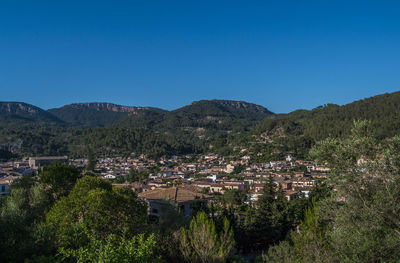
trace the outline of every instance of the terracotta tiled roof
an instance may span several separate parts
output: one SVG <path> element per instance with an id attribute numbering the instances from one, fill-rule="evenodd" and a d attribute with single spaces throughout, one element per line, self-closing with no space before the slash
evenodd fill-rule
<path id="1" fill-rule="evenodd" d="M 170 188 L 160 188 L 149 191 L 143 192 L 139 194 L 139 197 L 146 199 L 158 200 L 172 200 L 178 202 L 182 202 L 194 200 L 199 198 L 201 199 L 208 198 L 211 196 L 195 192 L 190 190 L 183 187 L 172 187 Z"/>
<path id="2" fill-rule="evenodd" d="M 182 188 L 182 187 L 186 190 L 187 190 L 198 193 L 202 193 L 203 189 L 203 188 L 195 186 L 196 185 L 185 185 L 180 187 Z"/>

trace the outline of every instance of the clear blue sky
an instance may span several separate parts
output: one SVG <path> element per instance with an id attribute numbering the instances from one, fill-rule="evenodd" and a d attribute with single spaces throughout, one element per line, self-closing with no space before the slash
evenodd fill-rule
<path id="1" fill-rule="evenodd" d="M 85 1 L 0 0 L 0 101 L 24 101 L 46 109 L 76 102 L 104 101 L 126 105 L 153 106 L 169 109 L 174 109 L 201 99 L 223 99 L 244 100 L 262 105 L 275 112 L 287 112 L 300 108 L 311 109 L 321 104 L 332 103 L 342 104 L 378 94 L 400 90 L 400 4 L 396 1 L 357 1 L 345 0 L 287 1 L 283 0 L 269 1 L 234 0 L 134 1 Z"/>

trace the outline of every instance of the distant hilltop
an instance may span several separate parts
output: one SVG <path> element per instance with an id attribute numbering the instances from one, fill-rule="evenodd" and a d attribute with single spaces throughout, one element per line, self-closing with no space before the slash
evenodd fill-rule
<path id="1" fill-rule="evenodd" d="M 99 156 L 106 156 L 118 154 L 143 153 L 156 158 L 166 155 L 201 153 L 212 151 L 226 155 L 252 153 L 256 158 L 272 158 L 289 152 L 301 157 L 307 155 L 309 149 L 317 142 L 329 137 L 344 137 L 350 133 L 354 120 L 368 120 L 377 138 L 384 139 L 398 135 L 400 124 L 400 92 L 375 96 L 344 105 L 326 104 L 311 110 L 299 110 L 286 114 L 276 114 L 259 105 L 242 101 L 224 100 L 199 100 L 180 108 L 169 111 L 157 108 L 125 106 L 105 102 L 77 103 L 46 111 L 35 106 L 19 102 L 0 102 L 0 159 L 9 159 L 16 155 L 53 155 L 86 156 L 89 147 Z"/>
<path id="2" fill-rule="evenodd" d="M 239 112 L 249 114 L 254 114 L 252 113 L 269 115 L 274 114 L 274 113 L 270 111 L 266 108 L 260 105 L 255 104 L 243 101 L 223 100 L 199 100 L 201 101 L 196 101 L 185 107 L 194 107 L 199 106 L 203 108 L 211 107 L 215 106 L 220 108 L 220 109 L 228 112 L 237 113 Z"/>
<path id="3" fill-rule="evenodd" d="M 156 108 L 146 107 L 124 106 L 111 103 L 103 102 L 90 102 L 88 103 L 75 103 L 63 106 L 60 108 L 49 109 L 48 112 L 53 112 L 58 111 L 62 109 L 68 109 L 83 110 L 88 109 L 86 110 L 104 111 L 108 111 L 126 113 L 132 113 L 137 114 L 139 111 L 155 109 Z"/>
<path id="4" fill-rule="evenodd" d="M 61 123 L 62 121 L 52 114 L 40 108 L 33 105 L 21 102 L 0 102 L 0 116 L 3 121 L 7 121 L 17 120 L 23 122 L 48 122 Z"/>
<path id="5" fill-rule="evenodd" d="M 274 113 L 262 106 L 242 101 L 224 100 L 200 100 L 178 109 L 171 111 L 153 107 L 127 106 L 104 102 L 97 102 L 75 103 L 56 108 L 45 110 L 30 104 L 19 102 L 0 102 L 0 117 L 7 118 L 7 122 L 19 121 L 20 122 L 24 120 L 32 122 L 47 122 L 56 123 L 62 125 L 78 127 L 104 127 L 118 122 L 130 116 L 137 116 L 140 118 L 147 118 L 151 121 L 159 123 L 165 114 L 168 120 L 180 118 L 185 116 L 190 119 L 195 118 L 213 120 L 223 117 L 242 118 L 247 118 L 260 120 Z"/>
<path id="6" fill-rule="evenodd" d="M 199 100 L 201 101 L 196 101 L 191 104 L 194 105 L 192 104 L 210 103 L 214 103 L 218 104 L 222 106 L 226 106 L 238 109 L 251 109 L 264 112 L 268 110 L 262 106 L 255 104 L 243 101 L 223 100 Z"/>
<path id="7" fill-rule="evenodd" d="M 146 115 L 153 112 L 163 113 L 167 111 L 158 108 L 146 107 L 124 106 L 111 103 L 101 102 L 93 102 L 89 103 L 76 103 L 63 106 L 59 108 L 50 109 L 47 111 L 66 123 L 73 126 L 94 127 L 103 127 L 114 123 L 130 115 Z"/>

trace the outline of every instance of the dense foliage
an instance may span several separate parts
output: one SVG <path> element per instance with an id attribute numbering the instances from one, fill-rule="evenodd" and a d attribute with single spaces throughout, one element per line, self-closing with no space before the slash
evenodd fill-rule
<path id="1" fill-rule="evenodd" d="M 400 126 L 400 113 L 398 109 L 400 105 L 400 92 L 389 94 L 385 94 L 358 101 L 342 106 L 331 104 L 318 107 L 310 111 L 304 110 L 300 110 L 287 114 L 277 115 L 275 119 L 265 121 L 256 128 L 254 132 L 258 138 L 272 138 L 276 144 L 282 145 L 284 149 L 289 149 L 295 151 L 301 151 L 301 149 L 309 149 L 316 142 L 330 137 L 335 138 L 345 137 L 350 135 L 352 126 L 354 120 L 369 120 L 371 126 L 374 130 L 374 136 L 379 139 L 388 138 L 398 134 Z"/>
<path id="2" fill-rule="evenodd" d="M 78 110 L 65 107 L 58 109 L 62 121 L 47 112 L 38 110 L 39 117 L 24 114 L 19 110 L 12 113 L 1 113 L 0 118 L 4 124 L 0 129 L 0 147 L 3 151 L 0 157 L 6 159 L 26 155 L 67 155 L 73 157 L 83 157 L 87 155 L 87 145 L 92 145 L 95 156 L 107 156 L 134 153 L 145 153 L 157 158 L 163 155 L 197 153 L 212 151 L 225 155 L 240 155 L 240 150 L 244 148 L 254 154 L 253 162 L 266 161 L 281 157 L 289 151 L 300 158 L 305 158 L 310 148 L 318 141 L 329 137 L 341 138 L 349 135 L 353 120 L 358 119 L 370 120 L 377 139 L 384 139 L 396 135 L 400 127 L 400 116 L 398 110 L 400 103 L 400 92 L 376 96 L 342 106 L 331 104 L 319 107 L 310 111 L 300 110 L 288 114 L 274 115 L 264 108 L 250 103 L 231 101 L 200 101 L 176 110 L 168 112 L 157 109 L 146 109 L 137 114 L 131 114 L 127 116 L 126 112 L 98 111 L 91 109 Z"/>
<path id="3" fill-rule="evenodd" d="M 271 116 L 271 112 L 260 106 L 244 102 L 224 101 L 200 101 L 177 110 L 169 112 L 151 108 L 136 109 L 135 113 L 117 112 L 104 109 L 82 108 L 77 108 L 70 105 L 57 109 L 53 109 L 48 112 L 40 111 L 47 116 L 53 113 L 62 120 L 52 117 L 59 122 L 30 119 L 26 120 L 23 115 L 14 115 L 19 117 L 11 118 L 9 113 L 0 112 L 0 118 L 7 118 L 3 121 L 8 125 L 0 126 L 0 145 L 6 151 L 22 155 L 67 155 L 73 157 L 82 157 L 87 155 L 87 145 L 91 145 L 95 156 L 123 155 L 133 153 L 145 153 L 156 158 L 164 155 L 198 153 L 206 152 L 211 145 L 215 148 L 222 146 L 228 133 L 236 134 L 248 131 L 266 117 Z M 3 155 L 3 156 L 11 159 L 12 155 Z"/>
<path id="4" fill-rule="evenodd" d="M 233 247 L 234 243 L 234 236 L 228 220 L 224 217 L 223 224 L 223 229 L 218 233 L 216 230 L 215 224 L 213 220 L 209 218 L 207 214 L 203 212 L 199 212 L 192 220 L 188 229 L 182 228 L 180 235 L 180 249 L 185 259 L 190 262 L 200 262 L 204 263 L 211 262 L 226 262 Z"/>
<path id="5" fill-rule="evenodd" d="M 313 149 L 311 155 L 320 161 L 324 161 L 332 167 L 333 171 L 329 182 L 337 188 L 329 195 L 315 203 L 306 211 L 305 216 L 299 227 L 299 232 L 292 232 L 290 239 L 292 245 L 283 242 L 271 249 L 265 258 L 266 262 L 398 262 L 400 257 L 398 247 L 400 240 L 400 207 L 399 203 L 400 189 L 400 179 L 399 175 L 400 167 L 399 155 L 400 151 L 400 140 L 398 136 L 383 142 L 378 142 L 373 135 L 373 126 L 370 122 L 364 121 L 355 123 L 350 136 L 344 139 L 327 139 L 318 143 Z M 286 255 L 291 255 L 290 259 L 283 257 Z"/>

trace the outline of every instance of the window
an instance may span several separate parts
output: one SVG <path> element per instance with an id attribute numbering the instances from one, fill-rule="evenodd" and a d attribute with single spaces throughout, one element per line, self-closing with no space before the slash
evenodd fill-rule
<path id="1" fill-rule="evenodd" d="M 158 209 L 153 208 L 152 211 L 153 214 L 158 214 Z"/>
<path id="2" fill-rule="evenodd" d="M 1 190 L 3 192 L 7 191 L 6 190 L 5 188 L 7 187 L 4 185 L 2 185 Z"/>

